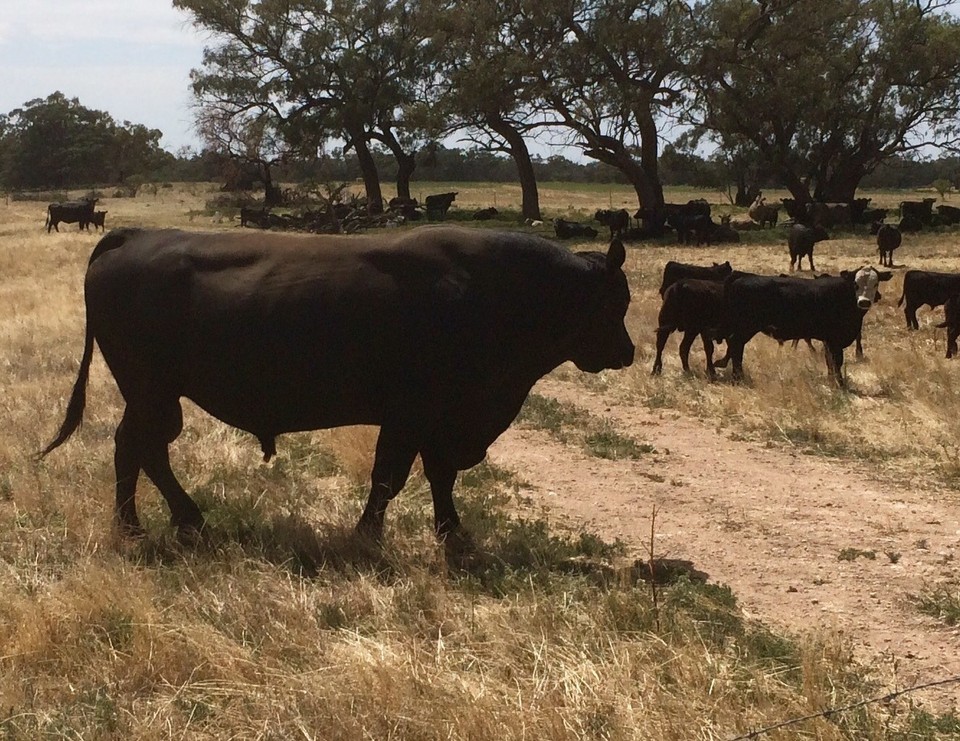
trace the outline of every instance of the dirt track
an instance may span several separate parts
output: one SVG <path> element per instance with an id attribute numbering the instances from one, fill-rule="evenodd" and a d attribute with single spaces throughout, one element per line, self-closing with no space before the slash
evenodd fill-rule
<path id="1" fill-rule="evenodd" d="M 583 524 L 604 537 L 621 539 L 636 557 L 646 557 L 652 509 L 656 506 L 656 556 L 689 561 L 712 581 L 732 586 L 746 615 L 797 632 L 826 628 L 836 630 L 853 643 L 860 658 L 875 665 L 893 688 L 960 675 L 960 632 L 918 612 L 909 599 L 924 587 L 960 578 L 960 495 L 925 487 L 921 492 L 879 479 L 866 465 L 806 455 L 783 448 L 735 440 L 697 421 L 673 413 L 620 404 L 559 381 L 545 380 L 534 391 L 606 416 L 622 432 L 657 449 L 635 461 L 612 461 L 590 457 L 580 450 L 555 442 L 541 431 L 512 428 L 491 447 L 490 460 L 535 483 L 537 500 L 544 502 L 551 516 Z M 922 694 L 922 699 L 944 709 L 960 707 L 960 683 Z M 844 548 L 875 552 L 875 558 L 838 559 Z"/>

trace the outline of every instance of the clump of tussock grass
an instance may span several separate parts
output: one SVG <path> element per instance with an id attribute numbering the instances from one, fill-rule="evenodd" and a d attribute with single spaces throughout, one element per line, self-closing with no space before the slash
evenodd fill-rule
<path id="1" fill-rule="evenodd" d="M 934 617 L 948 625 L 953 626 L 960 624 L 960 587 L 956 584 L 940 584 L 928 587 L 913 597 L 918 610 L 923 613 Z"/>

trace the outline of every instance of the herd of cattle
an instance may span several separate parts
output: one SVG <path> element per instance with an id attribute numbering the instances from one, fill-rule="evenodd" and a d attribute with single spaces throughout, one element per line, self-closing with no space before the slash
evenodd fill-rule
<path id="1" fill-rule="evenodd" d="M 741 378 L 744 345 L 757 334 L 763 333 L 779 341 L 819 340 L 823 343 L 828 369 L 839 386 L 845 385 L 842 370 L 844 349 L 856 341 L 856 355 L 862 358 L 862 324 L 868 309 L 880 299 L 879 284 L 892 279 L 892 272 L 864 266 L 855 271 L 842 271 L 839 276 L 820 275 L 810 280 L 788 275 L 769 276 L 734 270 L 729 262 L 707 266 L 693 265 L 670 261 L 665 265 L 660 290 L 662 301 L 656 333 L 656 355 L 652 370 L 655 376 L 663 370 L 662 355 L 667 339 L 674 331 L 683 333 L 679 352 L 683 370 L 689 371 L 689 350 L 698 334 L 703 344 L 708 377 L 715 378 L 715 368 L 724 367 L 732 360 L 734 378 Z M 934 308 L 944 305 L 944 321 L 935 326 L 947 329 L 947 359 L 958 353 L 957 340 L 960 335 L 960 274 L 908 269 L 904 274 L 903 289 L 897 306 L 903 306 L 907 329 L 919 329 L 916 311 L 924 305 Z M 727 342 L 727 354 L 717 362 L 713 361 L 714 342 Z"/>

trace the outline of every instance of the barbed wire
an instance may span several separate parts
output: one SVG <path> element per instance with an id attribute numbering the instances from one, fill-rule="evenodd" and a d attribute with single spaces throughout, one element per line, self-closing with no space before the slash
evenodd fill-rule
<path id="1" fill-rule="evenodd" d="M 936 680 L 909 687 L 880 696 L 859 701 L 843 707 L 827 709 L 816 713 L 783 721 L 776 724 L 758 729 L 729 740 L 731 741 L 749 741 L 769 732 L 810 720 L 842 713 L 875 703 L 889 701 L 908 693 L 923 689 L 960 682 L 960 675 L 944 679 Z"/>

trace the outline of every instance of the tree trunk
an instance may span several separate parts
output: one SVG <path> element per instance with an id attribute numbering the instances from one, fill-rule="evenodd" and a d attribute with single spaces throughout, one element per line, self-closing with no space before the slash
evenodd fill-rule
<path id="1" fill-rule="evenodd" d="M 261 174 L 261 178 L 264 184 L 264 207 L 268 209 L 281 204 L 282 199 L 282 194 L 279 188 L 274 185 L 272 179 L 272 174 L 270 165 L 266 163 L 260 163 Z"/>
<path id="2" fill-rule="evenodd" d="M 375 161 L 369 148 L 366 138 L 362 135 L 350 134 L 350 142 L 356 151 L 361 172 L 364 183 L 367 202 L 367 212 L 371 215 L 383 213 L 383 202 L 381 186 Z"/>
<path id="3" fill-rule="evenodd" d="M 637 195 L 640 210 L 653 214 L 662 211 L 664 203 L 663 191 L 660 183 L 650 177 L 642 165 L 633 158 L 623 145 L 619 144 L 614 146 L 597 147 L 585 150 L 584 155 L 614 167 L 622 172 L 634 188 Z"/>
<path id="4" fill-rule="evenodd" d="M 516 166 L 521 187 L 522 202 L 521 209 L 523 219 L 542 220 L 539 202 L 538 187 L 531 157 L 523 136 L 503 118 L 498 116 L 488 116 L 486 120 L 491 129 L 506 141 L 511 156 Z"/>

